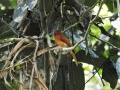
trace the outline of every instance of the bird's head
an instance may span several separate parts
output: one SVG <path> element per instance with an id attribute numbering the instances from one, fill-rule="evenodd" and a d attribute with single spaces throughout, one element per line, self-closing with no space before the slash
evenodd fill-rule
<path id="1" fill-rule="evenodd" d="M 56 30 L 54 33 L 54 35 L 58 35 L 62 34 L 60 30 Z"/>

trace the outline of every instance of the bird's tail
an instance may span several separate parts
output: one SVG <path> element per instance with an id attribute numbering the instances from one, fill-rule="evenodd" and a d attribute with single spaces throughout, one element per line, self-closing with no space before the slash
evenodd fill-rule
<path id="1" fill-rule="evenodd" d="M 69 51 L 75 61 L 75 63 L 78 67 L 78 62 L 74 52 L 71 50 Z"/>

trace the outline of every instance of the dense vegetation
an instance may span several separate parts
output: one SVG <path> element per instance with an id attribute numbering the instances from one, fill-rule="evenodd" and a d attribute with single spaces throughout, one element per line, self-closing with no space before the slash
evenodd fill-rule
<path id="1" fill-rule="evenodd" d="M 120 43 L 119 18 L 118 14 L 119 0 L 16 0 L 0 0 L 0 70 L 1 68 L 0 77 L 0 89 L 9 90 L 19 90 L 17 89 L 23 90 L 27 89 L 32 90 L 81 90 L 87 90 L 87 84 L 92 82 L 95 83 L 90 85 L 96 90 L 98 89 L 97 85 L 99 85 L 99 89 L 105 90 L 116 89 L 120 89 L 118 79 L 118 75 L 116 69 L 116 62 L 119 57 L 118 53 L 120 49 Z M 73 45 L 73 47 L 67 48 L 62 48 L 57 46 L 54 39 L 54 31 L 58 29 L 61 30 L 65 36 L 66 35 Z M 74 60 L 72 60 L 72 56 L 67 52 L 65 52 L 69 50 L 73 50 L 80 65 L 76 66 Z M 89 73 L 89 78 L 86 79 L 86 71 L 90 72 Z M 111 85 L 109 86 L 105 83 L 107 82 Z M 103 87 L 107 85 L 106 89 Z"/>

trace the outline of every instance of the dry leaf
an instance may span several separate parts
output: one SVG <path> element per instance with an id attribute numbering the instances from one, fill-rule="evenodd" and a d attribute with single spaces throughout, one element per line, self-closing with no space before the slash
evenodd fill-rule
<path id="1" fill-rule="evenodd" d="M 17 43 L 17 44 L 12 51 L 11 54 L 14 54 L 22 45 L 25 41 L 26 38 L 23 39 Z"/>
<path id="2" fill-rule="evenodd" d="M 12 57 L 15 52 L 21 47 L 24 42 L 26 38 L 23 39 L 17 43 L 17 44 L 9 55 L 6 61 L 5 60 L 5 64 L 2 69 L 3 70 L 5 68 L 9 61 Z"/>
<path id="3" fill-rule="evenodd" d="M 32 79 L 36 82 L 35 83 L 40 87 L 38 88 L 42 88 L 44 90 L 48 90 L 48 89 L 44 82 L 42 81 L 44 80 L 40 80 L 37 78 Z"/>
<path id="4" fill-rule="evenodd" d="M 0 72 L 0 78 L 4 77 L 5 75 L 8 71 L 16 66 L 26 63 L 26 61 L 23 62 L 23 60 L 21 60 L 19 61 L 12 66 L 11 66 L 6 69 L 4 69 L 4 70 Z"/>
<path id="5" fill-rule="evenodd" d="M 1 78 L 6 75 L 7 71 L 8 73 L 8 68 L 7 70 L 4 70 L 0 72 L 0 78 Z"/>
<path id="6" fill-rule="evenodd" d="M 55 65 L 53 55 L 52 57 L 51 53 L 49 53 L 49 56 L 50 60 L 49 58 L 50 66 L 51 71 L 54 71 L 55 69 Z"/>

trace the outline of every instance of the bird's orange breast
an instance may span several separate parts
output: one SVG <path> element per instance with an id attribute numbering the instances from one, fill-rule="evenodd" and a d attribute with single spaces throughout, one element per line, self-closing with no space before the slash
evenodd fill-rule
<path id="1" fill-rule="evenodd" d="M 62 47 L 68 47 L 68 45 L 64 42 L 61 40 L 59 35 L 56 35 L 55 38 L 55 40 L 57 44 L 58 45 Z"/>

